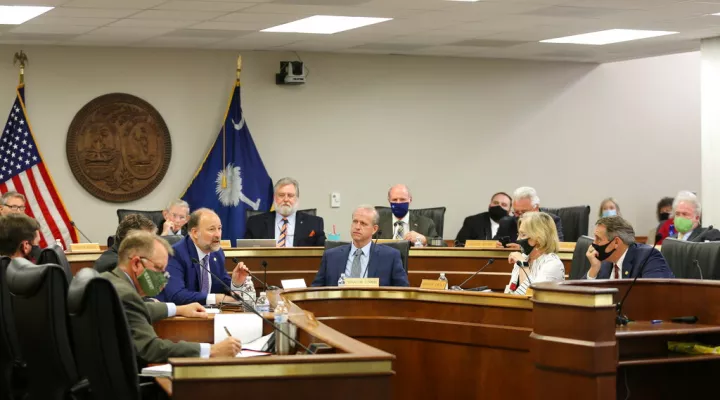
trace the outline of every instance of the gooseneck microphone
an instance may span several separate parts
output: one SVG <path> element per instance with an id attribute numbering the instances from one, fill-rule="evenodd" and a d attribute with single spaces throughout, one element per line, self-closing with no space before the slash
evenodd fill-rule
<path id="1" fill-rule="evenodd" d="M 374 245 L 377 245 L 377 242 L 382 234 L 383 233 L 382 230 L 378 230 L 375 235 L 375 238 Z"/>
<path id="2" fill-rule="evenodd" d="M 264 281 L 258 278 L 249 271 L 248 272 L 249 276 L 250 276 L 261 284 L 262 284 L 265 289 L 265 292 L 267 292 L 269 288 L 270 290 L 279 289 L 279 287 L 272 285 L 267 285 L 267 267 L 268 263 L 264 260 L 262 260 L 261 264 L 262 266 L 265 270 L 265 279 Z M 240 260 L 236 257 L 234 257 L 230 259 L 236 264 L 240 262 Z"/>
<path id="3" fill-rule="evenodd" d="M 662 235 L 658 233 L 655 238 L 655 242 L 652 248 L 647 255 L 642 263 L 638 273 L 633 280 L 621 301 L 616 304 L 616 325 L 620 325 L 623 326 L 627 325 L 630 320 L 627 316 L 623 315 L 622 310 L 624 304 L 630 292 L 636 283 L 637 279 L 643 274 L 644 269 L 653 253 L 656 248 L 657 244 L 661 239 Z"/>
<path id="4" fill-rule="evenodd" d="M 696 258 L 693 262 L 694 266 L 696 267 L 698 271 L 700 276 L 700 280 L 704 280 L 701 267 L 699 262 Z"/>
<path id="5" fill-rule="evenodd" d="M 463 285 L 470 281 L 470 280 L 476 276 L 495 261 L 493 258 L 490 258 L 485 265 L 464 281 L 459 285 L 451 287 L 451 290 L 464 290 Z"/>
<path id="6" fill-rule="evenodd" d="M 306 354 L 313 354 L 308 348 L 292 337 L 283 331 L 271 321 L 263 316 L 255 309 L 255 305 L 247 302 L 237 295 L 237 293 L 221 279 L 209 269 L 205 267 L 195 258 L 191 258 L 192 262 L 208 273 L 225 288 L 231 297 L 242 304 L 253 313 L 259 317 L 267 324 L 273 328 L 275 332 L 279 332 L 288 339 L 308 353 Z"/>
<path id="7" fill-rule="evenodd" d="M 70 223 L 83 237 L 88 243 L 93 243 L 79 228 L 74 221 L 70 221 Z"/>

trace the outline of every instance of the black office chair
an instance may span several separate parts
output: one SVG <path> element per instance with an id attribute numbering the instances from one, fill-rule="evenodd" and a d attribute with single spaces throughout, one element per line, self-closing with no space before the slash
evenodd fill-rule
<path id="1" fill-rule="evenodd" d="M 433 221 L 439 237 L 443 239 L 444 225 L 444 216 L 446 211 L 446 207 L 435 207 L 433 208 L 413 209 L 409 210 L 411 216 L 416 215 L 427 217 Z M 391 210 L 390 207 L 384 206 L 374 206 L 382 220 L 387 214 L 390 219 Z"/>
<path id="2" fill-rule="evenodd" d="M 406 272 L 408 271 L 408 259 L 410 246 L 410 242 L 406 241 L 399 241 L 393 242 L 382 243 L 382 245 L 388 246 L 396 249 L 400 252 L 402 265 Z M 325 250 L 326 250 L 344 245 L 350 244 L 350 242 L 338 241 L 330 241 L 326 240 L 325 245 Z"/>
<path id="3" fill-rule="evenodd" d="M 71 269 L 70 264 L 62 248 L 56 244 L 52 244 L 44 249 L 42 249 L 37 261 L 35 262 L 39 265 L 46 264 L 54 264 L 60 266 L 64 271 L 66 275 L 68 282 L 71 282 L 73 278 L 72 270 Z"/>
<path id="4" fill-rule="evenodd" d="M 144 216 L 152 220 L 158 229 L 157 233 L 159 234 L 162 232 L 162 228 L 165 221 L 161 210 L 153 211 L 134 210 L 126 209 L 118 209 L 116 212 L 118 219 L 118 225 L 128 214 L 139 214 Z"/>
<path id="5" fill-rule="evenodd" d="M 572 280 L 579 279 L 584 279 L 590 268 L 590 263 L 587 258 L 586 254 L 593 241 L 593 238 L 586 236 L 580 236 L 577 240 L 571 264 L 571 270 L 568 278 Z"/>
<path id="6" fill-rule="evenodd" d="M 16 331 L 14 312 L 12 308 L 12 298 L 7 285 L 7 280 L 5 279 L 7 267 L 10 263 L 10 257 L 2 257 L 0 260 L 0 400 L 10 400 L 18 397 L 19 393 L 23 393 L 26 389 L 23 379 L 25 366 L 22 357 Z"/>
<path id="7" fill-rule="evenodd" d="M 13 308 L 18 338 L 22 353 L 27 364 L 28 392 L 31 400 L 64 400 L 72 398 L 82 398 L 87 388 L 87 381 L 81 381 L 77 372 L 70 339 L 66 306 L 66 300 L 68 284 L 65 272 L 60 266 L 50 264 L 36 265 L 23 258 L 15 258 L 10 262 L 6 276 L 9 290 L 13 297 Z"/>
<path id="8" fill-rule="evenodd" d="M 68 307 L 73 343 L 83 344 L 75 347 L 74 352 L 80 373 L 88 378 L 93 399 L 101 400 L 140 400 L 143 396 L 141 390 L 146 391 L 153 388 L 144 383 L 142 390 L 138 377 L 138 368 L 135 349 L 123 306 L 113 285 L 107 280 L 99 277 L 99 273 L 91 268 L 84 268 L 78 272 L 68 291 Z"/>
<path id="9" fill-rule="evenodd" d="M 557 215 L 561 219 L 563 230 L 564 242 L 575 242 L 582 236 L 588 234 L 589 224 L 590 206 L 584 205 L 586 206 L 580 206 L 557 208 L 540 208 L 540 211 Z"/>
<path id="10" fill-rule="evenodd" d="M 245 216 L 246 221 L 251 217 L 257 215 L 263 214 L 269 211 L 263 211 L 248 209 L 246 209 Z M 304 213 L 312 216 L 316 216 L 317 214 L 317 210 L 318 209 L 315 208 L 311 209 L 306 209 L 296 211 L 299 213 Z"/>
<path id="11" fill-rule="evenodd" d="M 663 241 L 661 251 L 676 278 L 693 279 L 709 279 L 716 280 L 720 279 L 720 242 L 689 242 L 668 238 Z"/>

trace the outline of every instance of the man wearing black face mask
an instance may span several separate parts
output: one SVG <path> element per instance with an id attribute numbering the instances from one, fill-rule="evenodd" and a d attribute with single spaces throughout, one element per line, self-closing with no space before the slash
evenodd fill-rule
<path id="1" fill-rule="evenodd" d="M 512 202 L 512 198 L 505 192 L 498 192 L 492 196 L 488 207 L 488 211 L 465 218 L 463 225 L 458 234 L 455 241 L 456 246 L 463 246 L 467 240 L 491 240 L 497 233 L 499 225 L 499 221 L 504 217 L 508 216 Z"/>
<path id="2" fill-rule="evenodd" d="M 36 261 L 40 251 L 39 245 L 40 237 L 39 231 L 40 227 L 36 220 L 24 214 L 11 213 L 0 217 L 0 255 L 15 258 L 20 257 L 25 258 L 32 262 Z"/>
<path id="3" fill-rule="evenodd" d="M 653 247 L 635 242 L 635 232 L 631 225 L 620 216 L 600 218 L 595 225 L 595 239 L 586 254 L 591 266 L 587 274 L 587 279 L 632 279 L 638 276 L 642 278 L 675 278 L 661 252 Z"/>

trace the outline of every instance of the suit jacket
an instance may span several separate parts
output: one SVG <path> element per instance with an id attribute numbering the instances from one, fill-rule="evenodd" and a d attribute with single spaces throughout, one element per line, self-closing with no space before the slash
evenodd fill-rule
<path id="1" fill-rule="evenodd" d="M 411 232 L 412 230 L 424 236 L 429 240 L 435 237 L 439 237 L 433 220 L 425 216 L 415 215 L 411 210 L 410 212 L 409 223 Z M 382 213 L 379 223 L 379 229 L 381 232 L 380 239 L 393 239 L 394 226 L 393 225 L 392 213 Z"/>
<path id="2" fill-rule="evenodd" d="M 166 363 L 169 357 L 200 357 L 200 344 L 181 341 L 175 342 L 159 338 L 154 331 L 152 324 L 167 317 L 167 305 L 163 303 L 145 303 L 131 282 L 120 268 L 116 268 L 111 271 L 101 274 L 102 277 L 109 280 L 115 288 L 124 308 L 140 365 L 145 365 L 149 363 Z"/>
<path id="3" fill-rule="evenodd" d="M 368 261 L 367 272 L 367 278 L 379 278 L 379 282 L 380 286 L 409 286 L 407 273 L 403 267 L 399 251 L 388 246 L 372 244 L 370 250 L 370 257 Z M 341 274 L 345 272 L 352 245 L 348 244 L 326 250 L 323 255 L 320 268 L 311 286 L 336 286 Z"/>
<path id="4" fill-rule="evenodd" d="M 656 249 L 650 246 L 644 244 L 634 243 L 628 249 L 624 259 L 621 274 L 623 279 L 634 278 L 640 274 L 640 268 L 647 257 L 647 262 L 639 278 L 675 278 L 662 254 Z M 607 261 L 602 263 L 596 279 L 609 279 L 613 269 L 613 263 Z"/>
<path id="5" fill-rule="evenodd" d="M 100 273 L 111 271 L 117 266 L 118 262 L 118 243 L 114 243 L 108 250 L 104 251 L 98 259 L 97 259 L 92 267 Z"/>
<path id="6" fill-rule="evenodd" d="M 518 231 L 517 218 L 514 216 L 503 217 L 499 222 L 499 227 L 496 235 L 493 239 L 499 240 L 503 237 L 509 237 L 511 242 L 517 242 Z M 560 242 L 564 241 L 564 236 L 562 226 L 562 222 L 559 216 L 549 213 L 547 214 L 552 217 L 555 222 L 559 240 Z"/>
<path id="7" fill-rule="evenodd" d="M 191 260 L 200 260 L 196 247 L 190 236 L 187 236 L 173 245 L 174 255 L 169 257 L 167 271 L 171 275 L 165 288 L 156 298 L 163 302 L 170 302 L 181 305 L 197 302 L 204 305 L 207 299 L 207 295 L 200 292 L 200 273 L 208 274 Z M 209 270 L 220 278 L 227 286 L 231 286 L 231 279 L 225 267 L 225 258 L 223 250 L 210 253 Z M 225 287 L 212 276 L 210 293 L 226 293 Z"/>
<path id="8" fill-rule="evenodd" d="M 463 225 L 457 235 L 455 241 L 463 244 L 468 240 L 489 240 L 493 239 L 490 216 L 488 212 L 484 212 L 479 214 L 473 215 L 465 218 Z"/>
<path id="9" fill-rule="evenodd" d="M 322 247 L 325 243 L 324 222 L 323 218 L 307 214 L 303 212 L 297 212 L 296 217 L 293 244 L 294 247 L 310 247 L 317 246 Z M 246 223 L 245 239 L 275 239 L 275 226 L 276 212 L 269 212 L 250 217 Z"/>

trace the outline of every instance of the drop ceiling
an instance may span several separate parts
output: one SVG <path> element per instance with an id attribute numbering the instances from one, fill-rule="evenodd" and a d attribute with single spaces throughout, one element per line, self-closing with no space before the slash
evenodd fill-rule
<path id="1" fill-rule="evenodd" d="M 0 44 L 151 47 L 158 48 L 199 48 L 204 49 L 391 54 L 464 57 L 606 62 L 698 50 L 702 38 L 720 36 L 720 16 L 710 15 L 720 12 L 720 0 L 483 0 L 476 2 L 458 2 L 442 0 L 78 0 L 0 0 L 0 5 L 50 5 L 54 9 L 21 25 L 0 25 Z M 394 18 L 390 21 L 331 35 L 258 32 L 264 29 L 313 15 L 335 15 Z M 615 28 L 674 31 L 679 34 L 601 46 L 537 43 L 541 40 Z"/>

